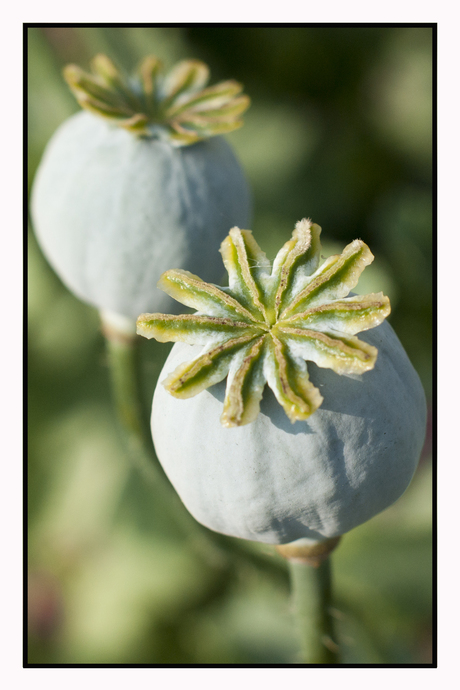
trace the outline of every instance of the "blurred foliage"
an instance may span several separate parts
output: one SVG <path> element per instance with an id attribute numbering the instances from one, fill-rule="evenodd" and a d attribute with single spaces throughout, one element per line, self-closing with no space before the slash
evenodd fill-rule
<path id="1" fill-rule="evenodd" d="M 211 27 L 195 25 L 189 28 L 28 28 L 29 188 L 48 139 L 63 120 L 78 109 L 60 74 L 63 66 L 72 61 L 86 68 L 95 53 L 104 52 L 130 70 L 146 53 L 158 54 L 167 65 L 191 56 L 210 63 L 213 82 L 231 77 L 243 82 L 252 102 L 242 129 L 228 136 L 243 164 L 254 193 L 253 232 L 270 257 L 290 235 L 296 221 L 307 215 L 323 227 L 325 255 L 340 250 L 354 238 L 363 238 L 377 257 L 358 286 L 363 292 L 383 290 L 392 298 L 391 321 L 422 379 L 429 401 L 431 397 L 431 257 L 432 253 L 431 106 L 432 29 L 383 27 Z M 70 295 L 50 269 L 29 232 L 29 478 L 29 663 L 295 664 L 298 640 L 291 615 L 286 566 L 270 547 L 253 543 L 246 547 L 276 566 L 271 574 L 221 551 L 208 553 L 170 523 L 154 493 L 125 461 L 112 408 L 106 355 L 96 312 Z M 431 663 L 431 437 L 429 433 L 418 472 L 404 497 L 384 513 L 345 536 L 333 557 L 337 622 L 345 663 Z M 140 342 L 147 406 L 169 346 Z"/>

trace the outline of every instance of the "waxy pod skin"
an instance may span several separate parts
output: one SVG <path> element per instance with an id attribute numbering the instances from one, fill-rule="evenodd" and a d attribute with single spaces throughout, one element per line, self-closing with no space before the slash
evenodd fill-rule
<path id="1" fill-rule="evenodd" d="M 360 334 L 360 339 L 379 349 L 375 368 L 360 375 L 340 375 L 309 362 L 310 379 L 324 398 L 321 406 L 307 420 L 291 423 L 270 390 L 266 386 L 257 419 L 248 425 L 228 429 L 220 423 L 225 386 L 222 382 L 188 399 L 178 399 L 170 395 L 159 382 L 155 390 L 151 421 L 155 449 L 165 471 L 189 512 L 201 523 L 211 529 L 231 536 L 273 544 L 283 544 L 305 538 L 319 541 L 344 534 L 382 511 L 396 501 L 406 491 L 417 466 L 425 437 L 426 417 L 425 395 L 419 378 L 392 327 L 385 321 L 378 327 Z M 175 343 L 159 378 L 160 382 L 180 364 L 199 354 L 201 347 Z"/>

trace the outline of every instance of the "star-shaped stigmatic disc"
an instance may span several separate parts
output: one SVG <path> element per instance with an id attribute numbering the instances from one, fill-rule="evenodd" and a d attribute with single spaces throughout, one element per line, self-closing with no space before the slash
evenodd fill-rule
<path id="1" fill-rule="evenodd" d="M 176 64 L 167 74 L 163 76 L 163 65 L 159 59 L 152 55 L 143 59 L 133 77 L 126 76 L 107 56 L 99 54 L 91 62 L 92 73 L 87 73 L 74 64 L 64 67 L 64 77 L 81 106 L 87 110 L 141 137 L 166 139 L 176 146 L 188 145 L 212 136 L 229 132 L 240 127 L 243 123 L 240 117 L 250 104 L 249 97 L 241 93 L 243 89 L 241 84 L 232 79 L 208 87 L 209 70 L 206 64 L 198 60 L 184 60 Z"/>
<path id="2" fill-rule="evenodd" d="M 390 313 L 389 299 L 381 293 L 365 295 L 347 296 L 356 285 L 362 271 L 374 258 L 366 244 L 359 240 L 352 241 L 340 255 L 331 256 L 319 267 L 321 227 L 305 219 L 296 224 L 292 237 L 278 253 L 272 267 L 250 232 L 234 227 L 220 247 L 229 278 L 229 287 L 217 287 L 184 270 L 168 270 L 161 277 L 157 286 L 182 304 L 197 310 L 195 314 L 178 315 L 142 314 L 137 320 L 137 332 L 147 338 L 204 345 L 203 352 L 198 358 L 182 364 L 163 382 L 169 393 L 178 398 L 191 397 L 228 377 L 221 423 L 228 428 L 251 423 L 257 416 L 266 382 L 292 422 L 307 419 L 321 404 L 323 399 L 319 391 L 309 380 L 306 360 L 313 361 L 317 366 L 329 368 L 339 374 L 361 374 L 373 368 L 377 357 L 377 349 L 358 339 L 354 334 L 378 326 Z"/>

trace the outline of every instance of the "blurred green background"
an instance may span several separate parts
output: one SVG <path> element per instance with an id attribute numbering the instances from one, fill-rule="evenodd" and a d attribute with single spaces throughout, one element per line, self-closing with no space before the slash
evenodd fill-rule
<path id="1" fill-rule="evenodd" d="M 29 189 L 46 144 L 58 125 L 79 108 L 60 74 L 65 63 L 76 62 L 86 69 L 95 53 L 104 52 L 130 70 L 147 53 L 157 54 L 167 65 L 192 56 L 210 64 L 212 83 L 229 78 L 240 80 L 253 101 L 242 128 L 228 136 L 245 169 L 254 194 L 253 233 L 271 259 L 289 237 L 296 221 L 308 216 L 323 227 L 324 254 L 340 251 L 355 237 L 367 242 L 376 258 L 359 283 L 361 291 L 385 291 L 393 303 L 390 320 L 421 377 L 431 411 L 432 121 L 432 28 L 382 27 L 184 27 L 180 28 L 28 28 Z M 231 539 L 213 550 L 171 522 L 159 498 L 125 459 L 111 402 L 107 358 L 96 311 L 69 294 L 47 264 L 29 231 L 29 663 L 290 664 L 299 660 L 285 564 L 267 545 L 244 543 L 248 559 L 231 553 Z M 333 557 L 336 616 L 344 663 L 431 663 L 432 640 L 431 601 L 431 424 L 418 470 L 408 491 L 393 507 L 345 536 Z M 140 345 L 147 405 L 169 347 L 144 341 Z"/>

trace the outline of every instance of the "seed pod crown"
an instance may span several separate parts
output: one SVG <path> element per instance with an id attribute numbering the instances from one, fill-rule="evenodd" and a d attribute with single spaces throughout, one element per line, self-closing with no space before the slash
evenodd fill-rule
<path id="1" fill-rule="evenodd" d="M 252 422 L 258 415 L 264 387 L 267 382 L 291 422 L 307 419 L 322 404 L 323 396 L 309 379 L 306 361 L 313 361 L 317 366 L 331 369 L 338 374 L 361 374 L 373 368 L 378 354 L 376 348 L 357 338 L 356 334 L 379 325 L 390 313 L 389 299 L 381 293 L 349 296 L 364 269 L 374 258 L 366 244 L 359 239 L 350 243 L 340 255 L 331 256 L 320 266 L 320 227 L 305 219 L 297 223 L 291 239 L 279 251 L 272 266 L 249 230 L 232 229 L 221 245 L 223 260 L 229 276 L 229 287 L 217 287 L 184 270 L 168 270 L 161 277 L 157 286 L 182 304 L 195 309 L 198 313 L 185 315 L 143 314 L 137 319 L 137 332 L 144 337 L 205 346 L 202 355 L 182 364 L 163 381 L 167 391 L 177 398 L 189 398 L 228 377 L 221 423 L 228 427 L 241 426 Z"/>
<path id="2" fill-rule="evenodd" d="M 166 139 L 178 146 L 192 144 L 202 139 L 232 131 L 243 124 L 240 117 L 250 104 L 249 97 L 241 93 L 244 87 L 235 80 L 228 80 L 208 87 L 209 69 L 206 64 L 198 60 L 184 60 L 176 64 L 167 74 L 163 76 L 163 64 L 155 55 L 144 57 L 133 77 L 126 76 L 107 56 L 100 54 L 91 61 L 92 74 L 75 65 L 68 65 L 64 70 L 64 76 L 80 105 L 87 110 L 108 120 L 140 137 Z"/>

